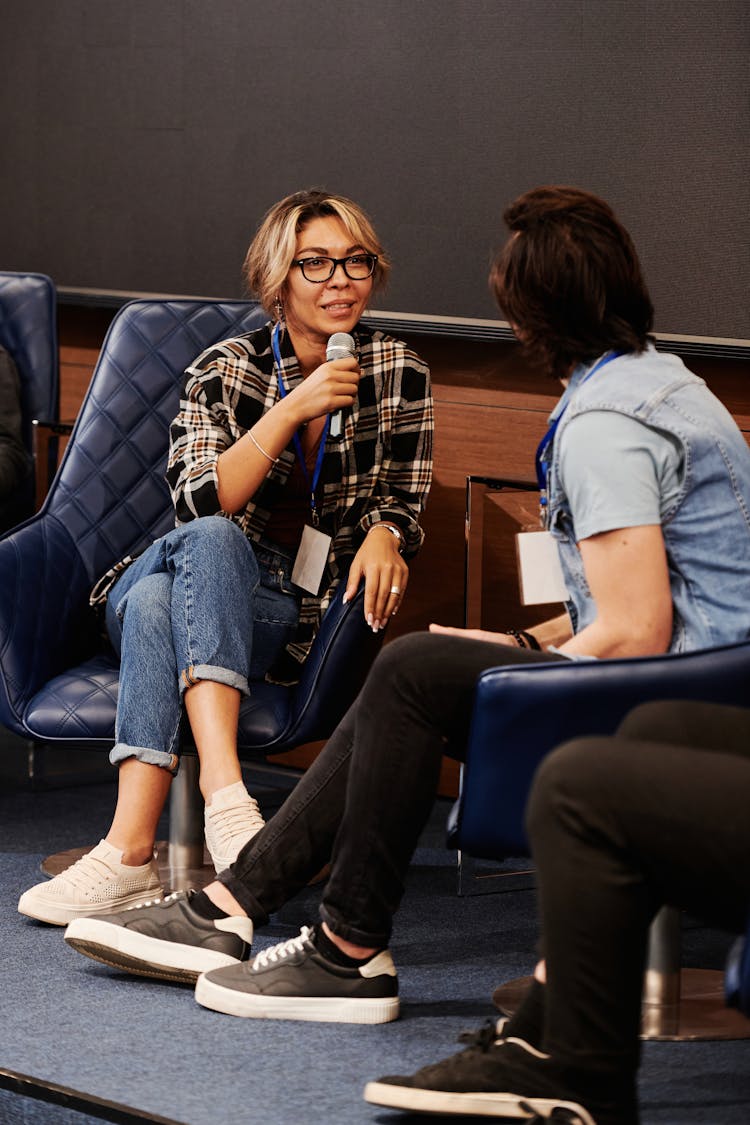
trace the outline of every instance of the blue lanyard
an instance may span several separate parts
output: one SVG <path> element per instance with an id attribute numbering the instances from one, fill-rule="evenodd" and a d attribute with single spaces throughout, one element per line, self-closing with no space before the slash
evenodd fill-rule
<path id="1" fill-rule="evenodd" d="M 549 517 L 548 500 L 548 485 L 553 444 L 556 431 L 568 405 L 567 401 L 558 415 L 552 422 L 537 448 L 535 459 L 536 474 L 539 488 L 540 515 L 543 526 L 548 526 Z M 608 363 L 625 353 L 619 352 L 608 352 L 596 362 L 578 383 L 579 387 L 598 371 Z"/>
<path id="2" fill-rule="evenodd" d="M 315 491 L 319 480 L 330 423 L 330 415 L 327 414 L 311 481 L 298 433 L 295 430 L 294 441 L 296 451 L 305 480 L 310 490 L 311 519 L 314 527 L 318 527 L 320 522 L 316 506 Z M 288 394 L 284 381 L 279 343 L 281 329 L 278 322 L 274 327 L 272 335 L 272 348 L 276 366 L 277 383 L 280 395 L 282 399 Z"/>

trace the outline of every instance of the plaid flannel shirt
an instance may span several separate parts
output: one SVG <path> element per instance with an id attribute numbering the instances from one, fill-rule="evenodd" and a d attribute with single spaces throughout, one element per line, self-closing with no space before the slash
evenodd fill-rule
<path id="1" fill-rule="evenodd" d="M 400 340 L 359 326 L 354 334 L 361 372 L 357 400 L 345 416 L 344 439 L 327 441 L 316 496 L 321 530 L 333 539 L 319 594 L 302 596 L 299 634 L 288 650 L 299 662 L 306 656 L 324 613 L 369 528 L 384 519 L 398 526 L 404 535 L 404 555 L 414 556 L 424 537 L 418 519 L 424 508 L 432 477 L 433 411 L 429 370 L 425 363 Z M 244 434 L 280 399 L 271 346 L 271 324 L 263 328 L 208 348 L 187 370 L 180 412 L 171 427 L 167 479 L 172 495 L 178 524 L 210 514 L 228 514 L 252 541 L 260 539 L 297 456 L 292 441 L 244 509 L 236 514 L 221 513 L 217 490 L 217 458 Z M 303 379 L 289 337 L 283 337 L 281 350 L 283 377 L 289 392 Z"/>

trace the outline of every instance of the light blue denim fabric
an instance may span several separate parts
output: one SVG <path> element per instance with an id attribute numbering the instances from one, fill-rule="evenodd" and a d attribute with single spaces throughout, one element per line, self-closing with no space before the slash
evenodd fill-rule
<path id="1" fill-rule="evenodd" d="M 107 598 L 106 623 L 110 639 L 121 660 L 115 739 L 109 760 L 115 765 L 130 757 L 177 772 L 183 691 L 200 679 L 231 685 L 247 696 L 250 692 L 248 681 L 261 678 L 294 634 L 298 623 L 300 593 L 290 580 L 292 560 L 269 544 L 252 544 L 236 524 L 223 517 L 209 515 L 175 529 L 152 544 L 120 577 Z"/>
<path id="2" fill-rule="evenodd" d="M 578 368 L 551 417 L 555 418 L 564 410 L 554 441 L 549 499 L 551 531 L 557 540 L 561 564 L 570 597 L 568 607 L 576 633 L 594 620 L 597 611 L 588 587 L 576 541 L 574 517 L 560 483 L 559 460 L 568 424 L 583 411 L 616 411 L 634 418 L 657 431 L 674 436 L 682 451 L 683 472 L 680 489 L 662 516 L 662 530 L 666 547 L 674 614 L 670 652 L 690 651 L 750 638 L 750 450 L 729 412 L 700 378 L 691 373 L 677 356 L 659 353 L 651 346 L 643 353 L 620 356 L 586 380 L 586 368 Z"/>

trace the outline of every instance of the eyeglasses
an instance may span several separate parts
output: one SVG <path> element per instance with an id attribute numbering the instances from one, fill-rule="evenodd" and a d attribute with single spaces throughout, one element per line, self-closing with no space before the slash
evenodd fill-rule
<path id="1" fill-rule="evenodd" d="M 352 280 L 364 280 L 372 276 L 378 257 L 373 254 L 356 254 L 341 258 L 334 258 L 326 256 L 313 256 L 301 259 L 293 260 L 291 264 L 300 268 L 305 279 L 315 283 L 324 283 L 332 278 L 338 265 L 342 266 L 347 277 Z"/>

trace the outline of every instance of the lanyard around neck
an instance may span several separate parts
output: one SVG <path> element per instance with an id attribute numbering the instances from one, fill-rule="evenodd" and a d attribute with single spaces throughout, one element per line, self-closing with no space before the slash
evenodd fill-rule
<path id="1" fill-rule="evenodd" d="M 540 498 L 540 517 L 543 526 L 548 526 L 549 517 L 548 498 L 548 485 L 552 451 L 554 438 L 560 422 L 569 403 L 566 402 L 555 419 L 551 423 L 547 431 L 538 446 L 535 458 L 535 466 Z M 623 352 L 606 352 L 589 370 L 578 382 L 578 386 L 582 385 L 598 371 L 611 361 L 621 356 Z"/>
<path id="2" fill-rule="evenodd" d="M 310 476 L 298 432 L 294 432 L 294 439 L 295 448 L 306 483 L 310 491 L 311 520 L 314 527 L 318 527 L 320 522 L 316 504 L 315 492 L 319 481 L 330 423 L 330 415 L 327 415 L 320 441 L 312 478 Z M 281 331 L 280 325 L 277 321 L 272 334 L 272 348 L 274 357 L 277 382 L 280 395 L 282 399 L 288 394 L 284 381 L 279 343 Z"/>

